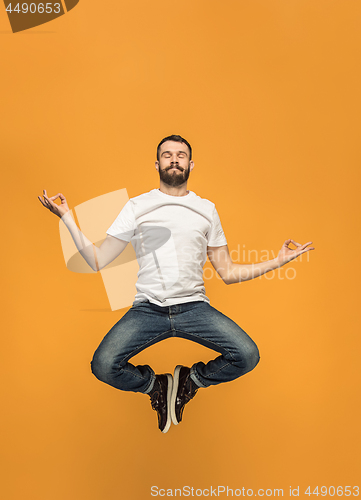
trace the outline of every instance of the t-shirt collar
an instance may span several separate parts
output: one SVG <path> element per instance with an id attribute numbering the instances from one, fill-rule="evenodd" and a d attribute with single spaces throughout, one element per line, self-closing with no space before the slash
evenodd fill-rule
<path id="1" fill-rule="evenodd" d="M 190 197 L 193 193 L 192 191 L 188 190 L 188 194 L 187 194 L 183 196 L 177 196 L 171 195 L 164 193 L 158 188 L 154 189 L 154 190 L 158 195 L 169 198 L 176 199 L 182 199 Z"/>

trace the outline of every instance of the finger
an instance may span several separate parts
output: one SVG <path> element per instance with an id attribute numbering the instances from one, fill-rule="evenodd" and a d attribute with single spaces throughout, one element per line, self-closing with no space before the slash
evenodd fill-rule
<path id="1" fill-rule="evenodd" d="M 303 246 L 301 244 L 294 241 L 295 240 L 290 240 L 295 246 L 299 247 Z"/>
<path id="2" fill-rule="evenodd" d="M 44 197 L 43 195 L 45 203 L 49 204 L 48 205 L 52 202 L 50 202 L 50 198 L 46 195 L 44 193 Z"/>
<path id="3" fill-rule="evenodd" d="M 48 198 L 49 200 L 53 200 L 57 199 L 60 195 L 60 193 L 58 193 L 58 194 Z"/>
<path id="4" fill-rule="evenodd" d="M 49 198 L 47 194 L 47 191 L 45 190 L 43 190 L 43 196 L 45 201 L 48 205 L 53 206 L 51 201 L 49 201 L 53 199 L 53 197 Z"/>
<path id="5" fill-rule="evenodd" d="M 45 204 L 42 200 L 40 196 L 38 196 L 39 201 L 43 204 L 42 205 L 46 207 L 47 208 Z"/>
<path id="6" fill-rule="evenodd" d="M 57 206 L 57 205 L 51 201 L 49 201 L 49 199 L 44 197 L 47 208 L 49 208 L 50 210 L 54 209 L 52 208 Z"/>
<path id="7" fill-rule="evenodd" d="M 49 207 L 50 203 L 47 197 L 44 195 L 44 203 L 45 203 L 47 207 L 48 205 Z"/>
<path id="8" fill-rule="evenodd" d="M 49 199 L 47 199 L 47 201 L 49 205 L 49 206 L 53 207 L 57 207 L 57 204 L 56 204 L 52 201 Z"/>
<path id="9" fill-rule="evenodd" d="M 47 201 L 45 196 L 43 193 L 43 200 L 42 201 L 45 206 L 47 206 Z M 40 196 L 39 199 L 41 199 Z"/>
<path id="10" fill-rule="evenodd" d="M 302 248 L 306 248 L 308 245 L 312 244 L 312 241 L 311 241 L 309 242 L 308 242 L 303 245 L 302 244 Z"/>
<path id="11" fill-rule="evenodd" d="M 51 207 L 50 207 L 45 203 L 43 201 L 39 196 L 38 198 L 44 207 L 50 210 L 51 210 Z"/>
<path id="12" fill-rule="evenodd" d="M 311 250 L 312 250 L 316 249 L 313 247 L 309 247 L 311 248 L 307 248 L 301 251 L 300 251 L 298 255 L 300 255 Z"/>

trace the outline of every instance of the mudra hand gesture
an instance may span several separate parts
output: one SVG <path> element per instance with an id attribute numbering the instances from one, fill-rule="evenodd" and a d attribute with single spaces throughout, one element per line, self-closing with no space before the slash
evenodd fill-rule
<path id="1" fill-rule="evenodd" d="M 46 190 L 43 190 L 43 195 L 44 201 L 42 200 L 40 196 L 38 196 L 38 198 L 43 205 L 45 207 L 49 209 L 49 210 L 60 218 L 66 213 L 70 210 L 69 209 L 65 196 L 61 193 L 58 193 L 57 195 L 50 197 L 47 196 L 47 194 Z M 60 206 L 54 202 L 57 198 L 60 198 L 61 202 Z"/>
<path id="2" fill-rule="evenodd" d="M 284 243 L 281 249 L 278 254 L 277 259 L 281 266 L 296 258 L 303 253 L 316 248 L 312 247 L 306 248 L 313 242 L 311 241 L 302 245 L 298 243 L 291 239 L 287 239 Z M 289 246 L 291 243 L 297 247 L 294 249 L 290 248 Z"/>

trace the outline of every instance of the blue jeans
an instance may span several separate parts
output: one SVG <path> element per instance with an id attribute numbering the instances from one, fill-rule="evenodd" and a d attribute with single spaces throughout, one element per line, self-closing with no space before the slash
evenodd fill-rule
<path id="1" fill-rule="evenodd" d="M 91 362 L 91 368 L 94 375 L 100 380 L 120 390 L 147 393 L 152 389 L 155 378 L 155 373 L 149 365 L 141 365 L 135 366 L 128 362 L 131 358 L 144 349 L 162 340 L 172 337 L 178 337 L 191 340 L 220 353 L 220 355 L 207 363 L 197 362 L 191 368 L 190 377 L 200 387 L 206 387 L 233 380 L 252 370 L 260 360 L 258 348 L 254 342 L 236 323 L 204 301 L 195 301 L 175 305 L 162 307 L 148 302 L 141 302 L 135 305 L 115 324 L 104 338 L 97 349 Z"/>

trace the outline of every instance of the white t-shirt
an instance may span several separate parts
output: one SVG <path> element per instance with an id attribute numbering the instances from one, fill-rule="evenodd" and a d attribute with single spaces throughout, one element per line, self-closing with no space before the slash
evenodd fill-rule
<path id="1" fill-rule="evenodd" d="M 136 285 L 137 293 L 133 304 L 147 300 L 160 306 L 166 306 L 198 300 L 210 302 L 205 293 L 203 277 L 203 269 L 207 256 L 207 246 L 215 247 L 226 245 L 227 243 L 215 205 L 211 202 L 198 196 L 190 190 L 186 196 L 174 196 L 166 194 L 157 189 L 130 199 L 125 205 L 107 232 L 107 234 L 132 243 L 134 248 L 139 266 L 138 279 Z"/>

